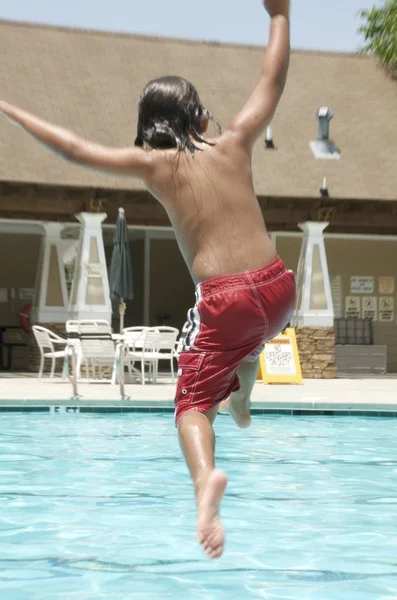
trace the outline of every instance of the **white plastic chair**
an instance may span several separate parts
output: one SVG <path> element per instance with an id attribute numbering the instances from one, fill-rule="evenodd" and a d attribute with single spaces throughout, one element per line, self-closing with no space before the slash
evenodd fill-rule
<path id="1" fill-rule="evenodd" d="M 73 345 L 75 350 L 76 355 L 76 359 L 78 358 L 81 346 L 80 341 L 80 320 L 68 320 L 66 323 L 67 342 L 69 347 Z M 89 379 L 90 375 L 90 366 L 87 360 L 84 360 L 86 378 Z M 79 368 L 77 372 L 77 379 L 81 379 L 81 362 Z M 105 320 L 103 323 L 107 323 Z"/>
<path id="2" fill-rule="evenodd" d="M 40 366 L 38 377 L 41 379 L 43 374 L 45 358 L 51 358 L 52 362 L 50 378 L 54 377 L 56 362 L 58 358 L 64 359 L 66 354 L 65 348 L 66 348 L 67 341 L 51 331 L 41 326 L 34 325 L 32 328 L 36 341 L 39 347 L 41 357 Z M 64 345 L 64 349 L 60 351 L 56 351 L 54 345 Z"/>
<path id="3" fill-rule="evenodd" d="M 149 381 L 152 377 L 155 384 L 157 381 L 158 355 L 158 346 L 160 335 L 160 333 L 157 328 L 146 328 L 138 338 L 134 345 L 129 345 L 126 337 L 124 342 L 125 354 L 125 363 L 128 364 L 129 368 L 133 368 L 134 362 L 140 362 L 141 366 L 140 376 L 142 385 L 145 385 L 145 366 L 148 365 L 149 369 Z M 142 347 L 138 350 L 138 344 Z"/>
<path id="4" fill-rule="evenodd" d="M 76 376 L 77 380 L 81 379 L 81 364 L 85 361 L 87 370 L 87 378 L 89 378 L 89 365 L 92 369 L 93 378 L 96 379 L 96 369 L 99 368 L 99 380 L 103 380 L 103 371 L 106 367 L 114 370 L 115 360 L 115 343 L 112 337 L 112 330 L 110 324 L 104 320 L 83 320 L 79 321 L 67 321 L 67 333 L 71 337 L 70 342 L 75 344 L 77 357 L 76 366 Z M 78 340 L 78 343 L 72 342 L 73 338 Z"/>
<path id="5" fill-rule="evenodd" d="M 135 327 L 124 328 L 122 333 L 122 337 L 125 342 L 135 348 L 142 348 L 144 339 L 144 332 L 151 328 L 144 326 L 137 326 Z"/>
<path id="6" fill-rule="evenodd" d="M 141 371 L 140 371 L 134 367 L 135 360 L 129 358 L 128 352 L 133 352 L 137 350 L 142 350 L 144 342 L 144 332 L 150 327 L 144 326 L 136 326 L 132 327 L 124 328 L 122 334 L 122 342 L 124 346 L 125 350 L 125 354 L 124 363 L 127 367 L 128 371 L 131 376 L 136 375 L 141 379 Z M 115 382 L 115 373 L 114 376 L 114 384 Z"/>
<path id="7" fill-rule="evenodd" d="M 169 360 L 170 364 L 172 383 L 174 383 L 174 361 L 177 357 L 176 348 L 179 330 L 176 328 L 165 326 L 156 327 L 160 334 L 156 352 L 157 360 L 155 364 L 156 371 L 155 376 L 157 380 L 158 361 L 163 360 Z"/>

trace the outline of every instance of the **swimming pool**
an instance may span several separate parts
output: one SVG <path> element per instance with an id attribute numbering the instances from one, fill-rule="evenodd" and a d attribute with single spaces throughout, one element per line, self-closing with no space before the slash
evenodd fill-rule
<path id="1" fill-rule="evenodd" d="M 216 424 L 218 465 L 229 473 L 229 483 L 222 514 L 227 533 L 225 556 L 217 563 L 204 558 L 194 536 L 195 518 L 192 488 L 180 454 L 171 415 L 42 415 L 5 413 L 0 416 L 0 599 L 5 600 L 58 600 L 197 599 L 208 600 L 239 599 L 394 600 L 397 596 L 397 441 L 395 420 L 342 417 L 255 417 L 251 430 L 237 431 L 227 416 L 221 416 Z"/>

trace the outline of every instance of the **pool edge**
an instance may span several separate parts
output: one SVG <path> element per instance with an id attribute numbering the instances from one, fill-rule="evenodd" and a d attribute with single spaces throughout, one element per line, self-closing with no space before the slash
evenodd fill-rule
<path id="1" fill-rule="evenodd" d="M 7 413 L 25 412 L 36 413 L 115 414 L 142 413 L 149 414 L 174 413 L 174 401 L 142 401 L 126 400 L 110 401 L 105 399 L 92 401 L 71 398 L 62 400 L 0 399 L 0 413 Z M 278 415 L 301 416 L 349 416 L 372 417 L 382 417 L 397 418 L 397 404 L 342 403 L 317 402 L 260 402 L 256 401 L 251 409 L 252 415 Z"/>

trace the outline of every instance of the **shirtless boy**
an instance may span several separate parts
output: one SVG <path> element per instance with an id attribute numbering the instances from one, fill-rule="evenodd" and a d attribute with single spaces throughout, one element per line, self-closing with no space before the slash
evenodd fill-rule
<path id="1" fill-rule="evenodd" d="M 295 283 L 293 274 L 285 268 L 269 239 L 260 207 L 253 188 L 251 161 L 253 146 L 272 119 L 285 85 L 289 63 L 289 0 L 263 0 L 271 19 L 270 39 L 264 55 L 262 75 L 257 86 L 242 109 L 215 138 L 205 138 L 209 120 L 217 121 L 203 106 L 193 85 L 178 77 L 166 77 L 150 82 L 140 98 L 138 132 L 134 147 L 110 148 L 86 140 L 64 129 L 49 123 L 5 102 L 0 102 L 0 112 L 65 159 L 81 165 L 112 173 L 140 178 L 167 211 L 179 245 L 196 287 L 197 304 L 188 314 L 189 326 L 179 364 L 175 415 L 180 442 L 194 484 L 198 511 L 197 536 L 209 558 L 219 558 L 223 552 L 225 535 L 218 510 L 227 484 L 226 474 L 214 467 L 215 438 L 212 426 L 221 402 L 229 398 L 229 411 L 239 427 L 250 425 L 250 397 L 258 369 L 258 357 L 264 342 L 278 334 L 289 320 L 295 299 Z"/>

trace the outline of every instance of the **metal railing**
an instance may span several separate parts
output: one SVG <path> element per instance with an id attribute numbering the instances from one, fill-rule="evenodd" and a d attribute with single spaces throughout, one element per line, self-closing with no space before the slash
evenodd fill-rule
<path id="1" fill-rule="evenodd" d="M 118 377 L 119 382 L 120 394 L 121 400 L 125 400 L 129 398 L 125 394 L 125 356 L 127 347 L 126 343 L 122 341 L 117 344 L 116 349 L 115 363 L 116 373 L 116 378 Z"/>
<path id="2" fill-rule="evenodd" d="M 78 382 L 76 370 L 77 358 L 76 347 L 73 345 L 68 345 L 65 357 L 64 373 L 72 384 L 73 394 L 71 399 L 78 400 L 81 396 L 78 390 Z M 125 356 L 127 347 L 124 342 L 117 342 L 115 350 L 115 359 L 114 368 L 116 371 L 116 382 L 118 378 L 121 400 L 125 400 L 129 398 L 125 393 Z"/>
<path id="3" fill-rule="evenodd" d="M 76 366 L 77 360 L 76 353 L 76 349 L 74 345 L 68 345 L 66 349 L 65 361 L 64 370 L 66 371 L 66 375 L 71 382 L 72 383 L 73 393 L 72 399 L 78 399 L 80 396 L 78 392 L 78 385 L 76 373 Z M 70 357 L 72 364 L 72 368 L 70 371 Z"/>

